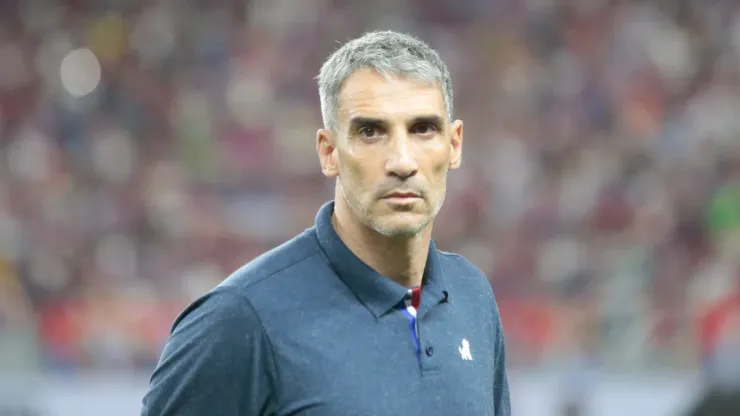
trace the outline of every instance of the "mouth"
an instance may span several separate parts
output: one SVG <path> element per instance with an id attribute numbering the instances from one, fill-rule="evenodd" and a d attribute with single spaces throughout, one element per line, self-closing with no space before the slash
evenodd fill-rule
<path id="1" fill-rule="evenodd" d="M 412 192 L 394 192 L 382 197 L 386 200 L 399 201 L 409 201 L 421 198 L 420 197 L 419 194 Z"/>

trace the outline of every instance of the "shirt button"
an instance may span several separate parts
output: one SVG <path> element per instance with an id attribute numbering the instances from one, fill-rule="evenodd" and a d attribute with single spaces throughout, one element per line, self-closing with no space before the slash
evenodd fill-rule
<path id="1" fill-rule="evenodd" d="M 426 355 L 430 357 L 433 356 L 434 352 L 434 350 L 432 346 L 430 345 L 428 346 L 427 346 L 425 351 Z"/>

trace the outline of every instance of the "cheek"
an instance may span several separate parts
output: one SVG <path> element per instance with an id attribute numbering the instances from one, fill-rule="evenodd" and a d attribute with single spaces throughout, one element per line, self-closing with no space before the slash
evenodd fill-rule
<path id="1" fill-rule="evenodd" d="M 432 166 L 435 173 L 446 172 L 449 166 L 452 153 L 448 141 L 440 138 L 440 140 L 434 142 L 433 148 L 429 149 L 429 164 Z"/>
<path id="2" fill-rule="evenodd" d="M 371 170 L 360 161 L 350 156 L 343 159 L 340 165 L 340 179 L 345 189 L 346 193 L 354 195 L 356 199 L 362 200 L 365 198 L 364 194 L 368 193 L 372 188 L 374 183 L 373 181 L 374 177 Z"/>
<path id="3" fill-rule="evenodd" d="M 448 169 L 448 163 L 440 163 L 435 165 L 432 171 L 431 176 L 429 179 L 430 183 L 430 190 L 435 200 L 439 200 L 443 198 L 446 191 L 446 184 Z"/>
<path id="4" fill-rule="evenodd" d="M 444 177 L 447 173 L 449 168 L 449 162 L 445 157 L 445 159 L 436 165 L 435 173 L 440 176 Z"/>
<path id="5" fill-rule="evenodd" d="M 431 165 L 432 182 L 436 184 L 444 184 L 446 179 L 447 174 L 449 169 L 449 159 L 448 154 L 444 154 L 439 157 L 435 158 Z"/>

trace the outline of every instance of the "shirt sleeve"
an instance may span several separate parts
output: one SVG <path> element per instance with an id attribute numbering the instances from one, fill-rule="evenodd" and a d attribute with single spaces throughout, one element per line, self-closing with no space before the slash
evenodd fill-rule
<path id="1" fill-rule="evenodd" d="M 247 299 L 224 288 L 219 288 L 190 305 L 177 319 L 159 362 L 150 380 L 149 389 L 143 400 L 142 416 L 199 416 L 203 415 L 244 416 L 270 414 L 273 410 L 275 391 L 275 369 L 272 351 L 260 321 Z"/>
<path id="2" fill-rule="evenodd" d="M 510 398 L 508 380 L 506 367 L 504 333 L 499 311 L 497 306 L 494 307 L 495 314 L 496 330 L 494 370 L 494 384 L 493 388 L 494 394 L 494 402 L 495 416 L 511 416 L 511 411 Z"/>

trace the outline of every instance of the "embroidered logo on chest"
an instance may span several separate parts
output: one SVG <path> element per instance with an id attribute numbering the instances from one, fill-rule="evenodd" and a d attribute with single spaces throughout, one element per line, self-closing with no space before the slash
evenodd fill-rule
<path id="1" fill-rule="evenodd" d="M 458 349 L 460 353 L 462 360 L 468 361 L 472 361 L 472 355 L 471 353 L 469 341 L 467 339 L 463 338 L 460 346 Z"/>

